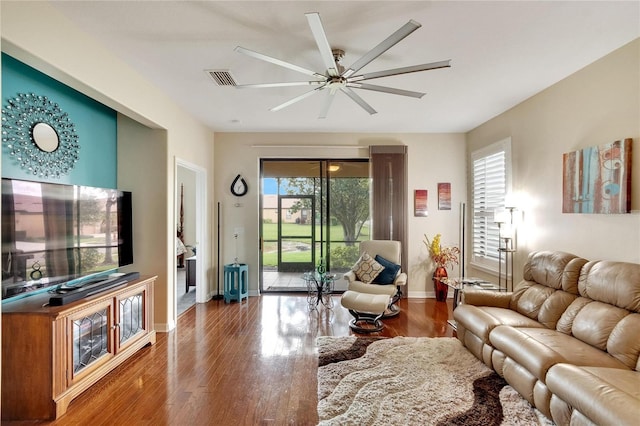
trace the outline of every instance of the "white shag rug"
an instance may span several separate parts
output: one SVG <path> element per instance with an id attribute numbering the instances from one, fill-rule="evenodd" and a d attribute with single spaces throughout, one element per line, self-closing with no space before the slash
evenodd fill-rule
<path id="1" fill-rule="evenodd" d="M 318 375 L 318 414 L 321 425 L 547 425 L 554 425 L 551 421 L 535 409 L 499 376 L 475 357 L 455 338 L 416 338 L 402 337 L 388 338 L 334 337 L 324 336 L 317 339 L 319 360 Z"/>

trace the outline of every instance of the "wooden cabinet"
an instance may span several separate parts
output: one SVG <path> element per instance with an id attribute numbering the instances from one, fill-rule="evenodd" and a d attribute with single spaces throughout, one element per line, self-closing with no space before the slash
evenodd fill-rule
<path id="1" fill-rule="evenodd" d="M 87 389 L 144 346 L 155 343 L 155 331 L 153 327 L 153 287 L 156 277 L 144 277 L 123 286 L 62 306 L 47 306 L 49 294 L 37 295 L 3 305 L 2 320 L 2 420 L 55 419 L 65 413 L 71 400 Z"/>

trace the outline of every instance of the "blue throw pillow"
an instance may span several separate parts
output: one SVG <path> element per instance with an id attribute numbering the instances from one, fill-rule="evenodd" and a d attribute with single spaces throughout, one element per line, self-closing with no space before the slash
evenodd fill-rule
<path id="1" fill-rule="evenodd" d="M 371 282 L 377 284 L 393 284 L 395 278 L 399 271 L 401 266 L 394 263 L 384 258 L 379 255 L 375 255 L 375 260 L 383 266 L 385 267 L 379 275 Z"/>

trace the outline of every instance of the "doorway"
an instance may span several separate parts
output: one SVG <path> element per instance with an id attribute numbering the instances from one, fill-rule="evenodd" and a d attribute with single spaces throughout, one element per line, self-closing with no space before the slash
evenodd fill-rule
<path id="1" fill-rule="evenodd" d="M 318 160 L 262 159 L 261 164 L 260 251 L 260 291 L 265 292 L 297 292 L 306 291 L 306 285 L 302 277 L 303 272 L 313 271 L 321 261 L 327 270 L 340 276 L 357 261 L 359 254 L 359 242 L 370 238 L 369 190 L 370 186 L 368 159 L 346 160 Z M 339 291 L 346 290 L 346 282 L 337 279 L 335 288 Z"/>
<path id="2" fill-rule="evenodd" d="M 206 170 L 176 157 L 175 170 L 175 185 L 176 237 L 176 263 L 174 279 L 175 286 L 174 293 L 174 310 L 176 318 L 197 303 L 204 303 L 208 298 L 203 262 L 198 260 L 207 259 L 208 248 L 206 242 Z M 180 255 L 181 247 L 184 252 Z"/>

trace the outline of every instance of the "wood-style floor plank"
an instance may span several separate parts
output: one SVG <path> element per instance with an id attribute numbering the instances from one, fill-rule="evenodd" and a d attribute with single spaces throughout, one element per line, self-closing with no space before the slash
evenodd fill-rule
<path id="1" fill-rule="evenodd" d="M 2 422 L 8 425 L 30 424 L 111 426 L 118 425 L 315 425 L 317 421 L 317 354 L 314 342 L 319 335 L 344 336 L 353 334 L 347 325 L 352 316 L 339 304 L 339 296 L 334 296 L 334 310 L 309 311 L 305 295 L 264 295 L 239 303 L 226 304 L 219 300 L 197 305 L 179 317 L 176 329 L 169 333 L 158 333 L 156 345 L 145 348 L 72 402 L 67 413 L 55 422 Z M 385 329 L 372 335 L 391 337 L 400 336 L 425 337 L 454 336 L 454 330 L 446 323 L 451 316 L 451 304 L 428 299 L 404 299 L 400 301 L 402 312 L 397 317 L 384 320 Z"/>

